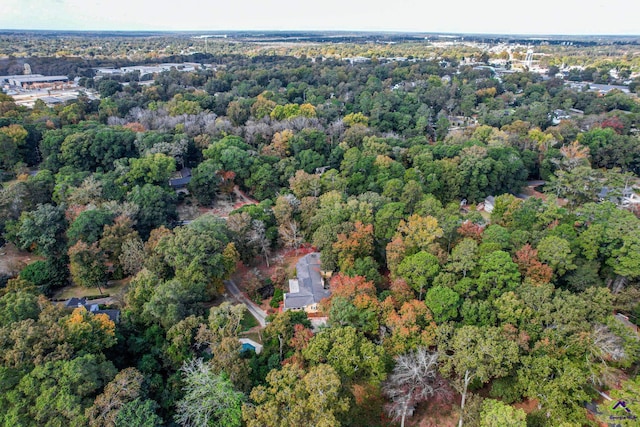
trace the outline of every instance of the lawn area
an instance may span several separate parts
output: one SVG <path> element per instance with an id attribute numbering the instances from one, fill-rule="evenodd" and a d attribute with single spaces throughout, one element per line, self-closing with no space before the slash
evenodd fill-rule
<path id="1" fill-rule="evenodd" d="M 81 298 L 79 297 L 95 296 L 99 296 L 101 292 L 96 288 L 86 288 L 74 285 L 72 286 L 68 286 L 61 289 L 54 293 L 53 299 L 64 300 L 74 297 Z M 103 294 L 113 297 L 125 290 L 131 278 L 126 278 L 118 281 L 110 281 L 108 286 L 102 288 Z"/>
<path id="2" fill-rule="evenodd" d="M 245 332 L 259 325 L 258 321 L 255 318 L 248 310 L 245 310 L 245 311 L 241 324 L 240 330 L 241 332 Z"/>
<path id="3" fill-rule="evenodd" d="M 238 335 L 242 338 L 248 338 L 260 344 L 263 344 L 261 335 L 258 327 L 251 332 L 243 332 Z"/>

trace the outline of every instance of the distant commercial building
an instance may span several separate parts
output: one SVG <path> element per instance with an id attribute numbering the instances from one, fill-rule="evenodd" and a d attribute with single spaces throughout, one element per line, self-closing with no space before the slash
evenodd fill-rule
<path id="1" fill-rule="evenodd" d="M 13 86 L 25 88 L 32 88 L 56 86 L 61 86 L 69 82 L 69 78 L 66 76 L 53 76 L 31 75 L 25 76 L 13 76 L 8 79 L 9 84 Z"/>
<path id="2" fill-rule="evenodd" d="M 17 78 L 30 77 L 44 77 L 43 75 L 39 74 L 32 74 L 28 76 L 24 75 L 12 75 L 0 76 L 0 84 L 9 84 L 10 80 Z"/>
<path id="3" fill-rule="evenodd" d="M 181 72 L 192 72 L 202 68 L 209 68 L 210 66 L 193 63 L 161 63 L 163 64 L 151 65 L 137 65 L 118 68 L 94 68 L 95 73 L 97 78 L 121 75 L 138 72 L 140 77 L 147 75 L 151 75 L 167 71 L 174 69 Z"/>

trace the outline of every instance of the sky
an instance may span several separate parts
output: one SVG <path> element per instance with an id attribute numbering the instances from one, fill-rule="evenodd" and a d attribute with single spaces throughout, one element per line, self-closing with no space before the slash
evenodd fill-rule
<path id="1" fill-rule="evenodd" d="M 401 0 L 190 0 L 0 0 L 0 29 L 99 30 L 125 30 L 216 31 L 239 30 L 345 30 L 509 34 L 597 34 L 640 35 L 640 0 L 530 0 L 525 2 L 514 0 L 459 0 L 455 1 Z"/>

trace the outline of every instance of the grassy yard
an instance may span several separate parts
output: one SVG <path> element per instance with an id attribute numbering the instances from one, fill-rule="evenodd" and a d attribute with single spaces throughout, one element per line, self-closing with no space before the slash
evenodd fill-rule
<path id="1" fill-rule="evenodd" d="M 241 329 L 240 327 L 241 332 L 245 332 L 259 325 L 258 321 L 257 321 L 251 313 L 247 310 L 246 310 L 242 320 L 241 323 Z"/>
<path id="2" fill-rule="evenodd" d="M 253 331 L 255 332 L 246 332 L 240 333 L 240 337 L 243 338 L 248 338 L 260 344 L 263 344 L 261 335 L 258 331 L 257 329 Z"/>
<path id="3" fill-rule="evenodd" d="M 96 288 L 86 288 L 73 285 L 75 286 L 68 286 L 61 289 L 54 293 L 53 299 L 64 300 L 74 297 L 80 298 L 90 296 L 99 296 L 101 292 Z M 102 289 L 103 294 L 107 294 L 112 297 L 124 291 L 130 280 L 130 278 L 126 278 L 118 281 L 110 281 L 110 284 Z"/>

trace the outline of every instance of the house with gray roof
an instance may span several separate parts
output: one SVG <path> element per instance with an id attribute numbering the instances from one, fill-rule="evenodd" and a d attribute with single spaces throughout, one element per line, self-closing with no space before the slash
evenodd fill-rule
<path id="1" fill-rule="evenodd" d="M 321 269 L 320 253 L 315 252 L 306 255 L 298 260 L 296 267 L 296 272 L 297 278 L 289 280 L 289 292 L 284 294 L 283 310 L 303 310 L 310 313 L 314 313 L 319 311 L 319 302 L 332 294 L 328 288 L 328 283 L 324 280 Z"/>
<path id="2" fill-rule="evenodd" d="M 72 297 L 64 303 L 64 307 L 70 309 L 81 308 L 85 308 L 89 312 L 93 314 L 105 314 L 115 323 L 119 323 L 120 314 L 120 310 L 114 309 L 100 309 L 98 304 L 93 304 L 88 302 L 86 298 L 78 298 Z"/>
<path id="3" fill-rule="evenodd" d="M 189 193 L 187 187 L 190 182 L 192 178 L 192 173 L 190 168 L 184 167 L 172 177 L 169 181 L 169 186 L 178 194 L 182 193 L 188 195 Z"/>

